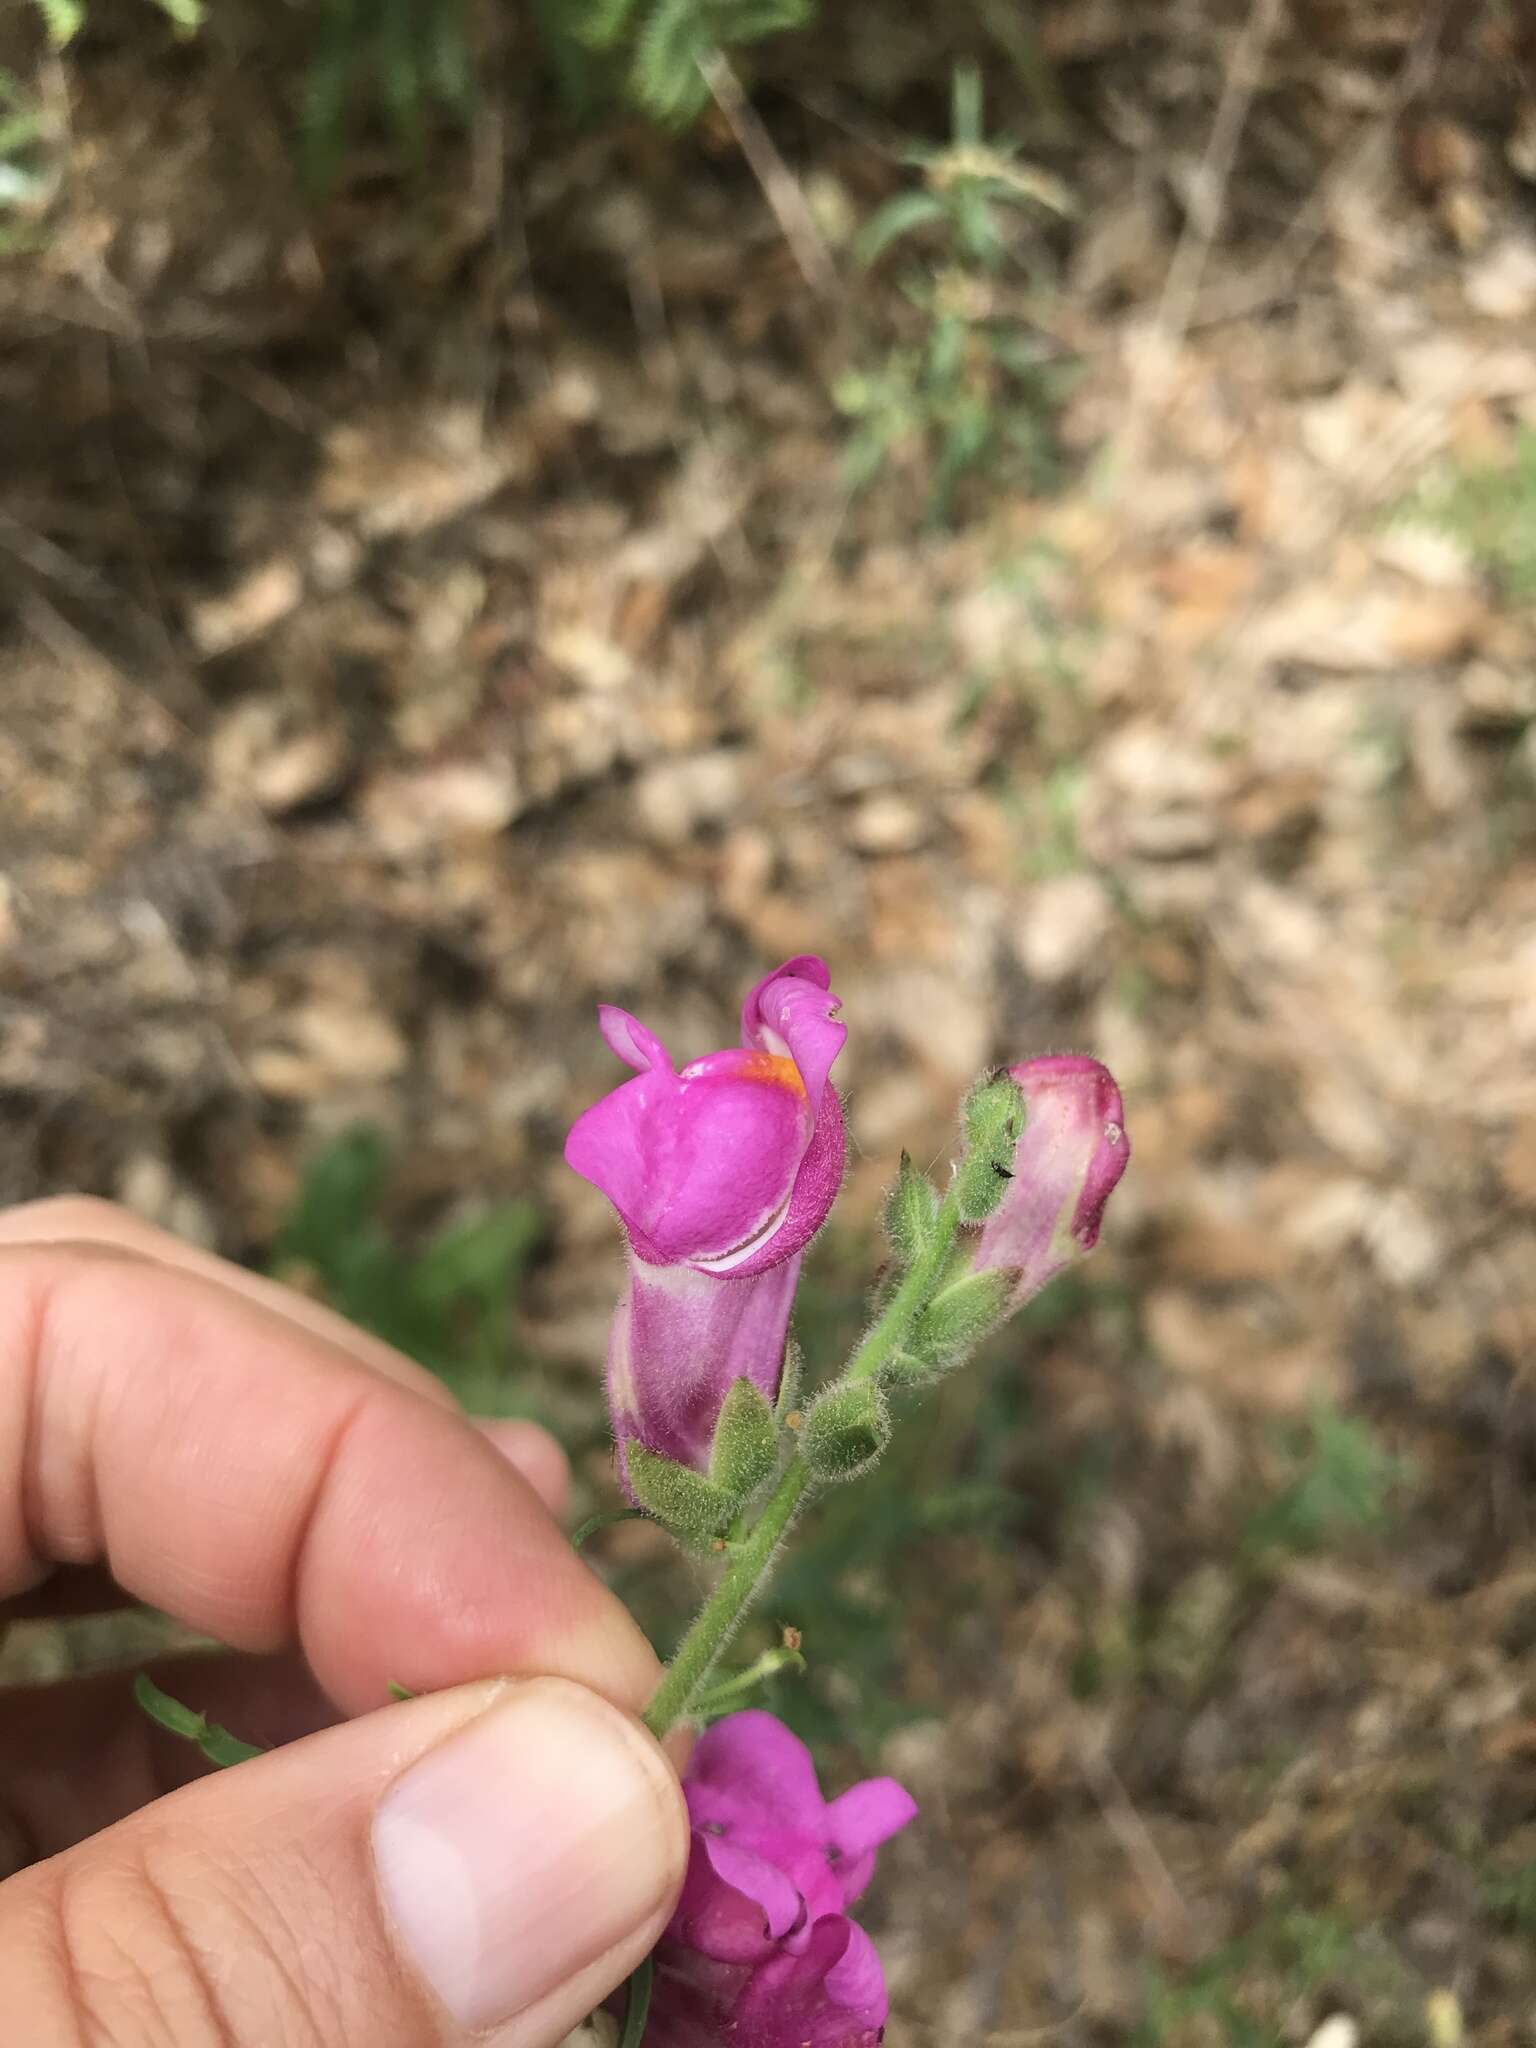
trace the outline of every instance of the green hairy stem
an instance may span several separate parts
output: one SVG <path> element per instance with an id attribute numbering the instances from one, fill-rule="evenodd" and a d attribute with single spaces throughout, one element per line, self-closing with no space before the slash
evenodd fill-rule
<path id="1" fill-rule="evenodd" d="M 768 1579 L 784 1537 L 809 1488 L 812 1474 L 797 1450 L 751 1528 L 727 1546 L 731 1562 L 679 1646 L 643 1716 L 648 1727 L 658 1738 L 689 1717 L 717 1662 L 746 1611 Z M 888 1305 L 850 1358 L 839 1383 L 874 1381 L 894 1356 L 943 1277 L 962 1215 L 957 1188 L 954 1184 L 938 1210 L 930 1240 L 913 1263 Z"/>

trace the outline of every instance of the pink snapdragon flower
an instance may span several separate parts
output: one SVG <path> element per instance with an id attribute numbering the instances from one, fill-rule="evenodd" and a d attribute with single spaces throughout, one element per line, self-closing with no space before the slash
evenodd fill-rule
<path id="1" fill-rule="evenodd" d="M 830 1802 L 823 1800 L 806 1746 L 771 1715 L 754 1709 L 718 1721 L 698 1740 L 684 1787 L 694 1833 L 687 1876 L 678 1907 L 655 1954 L 655 1980 L 645 2048 L 875 2048 L 889 2008 L 883 1975 L 872 1941 L 847 1915 L 873 1876 L 876 1849 L 915 1817 L 916 1805 L 902 1787 L 889 1777 L 864 1781 Z"/>
<path id="2" fill-rule="evenodd" d="M 1064 1054 L 1032 1058 L 1008 1069 L 1025 1096 L 1027 1115 L 1004 1198 L 980 1231 L 972 1270 L 1004 1270 L 1016 1275 L 1010 1306 L 1017 1309 L 1097 1242 L 1104 1210 L 1130 1159 L 1121 1092 L 1106 1067 L 1088 1055 Z"/>
<path id="3" fill-rule="evenodd" d="M 828 1074 L 846 1038 L 823 960 L 800 955 L 766 977 L 748 995 L 742 1014 L 742 1044 L 676 1068 L 662 1042 L 625 1011 L 603 1005 L 599 1014 L 605 1041 L 637 1074 L 580 1116 L 566 1141 L 566 1162 L 609 1197 L 624 1224 L 630 1252 L 629 1282 L 614 1321 L 609 1350 L 609 1396 L 622 1476 L 630 1442 L 701 1471 L 706 1467 L 720 1409 L 735 1379 L 746 1377 L 772 1402 L 777 1396 L 801 1253 L 822 1224 L 840 1187 L 844 1161 L 843 1113 Z"/>

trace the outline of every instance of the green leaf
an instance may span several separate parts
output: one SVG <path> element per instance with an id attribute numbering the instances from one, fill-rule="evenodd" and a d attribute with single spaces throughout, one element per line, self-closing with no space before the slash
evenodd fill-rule
<path id="1" fill-rule="evenodd" d="M 56 48 L 62 48 L 77 34 L 85 19 L 85 8 L 82 0 L 36 0 L 49 38 Z"/>
<path id="2" fill-rule="evenodd" d="M 533 1203 L 520 1201 L 498 1205 L 444 1229 L 424 1251 L 414 1267 L 414 1283 L 424 1299 L 445 1305 L 467 1298 L 486 1304 L 503 1303 L 543 1231 L 541 1214 Z"/>
<path id="3" fill-rule="evenodd" d="M 19 111 L 0 119 L 0 160 L 19 152 L 38 140 L 42 130 L 41 118 L 33 111 Z"/>
<path id="4" fill-rule="evenodd" d="M 910 1266 L 927 1250 L 933 1239 L 940 1203 L 937 1191 L 926 1177 L 916 1169 L 909 1155 L 902 1151 L 898 1179 L 887 1201 L 885 1216 L 885 1229 L 896 1259 L 904 1266 Z"/>
<path id="5" fill-rule="evenodd" d="M 955 67 L 952 79 L 952 135 L 955 143 L 968 148 L 980 147 L 984 140 L 983 117 L 983 89 L 980 69 L 973 64 L 960 64 Z"/>
<path id="6" fill-rule="evenodd" d="M 955 193 L 955 214 L 958 245 L 967 259 L 985 269 L 996 269 L 1005 252 L 992 209 L 975 181 L 965 181 Z"/>
<path id="7" fill-rule="evenodd" d="M 277 1237 L 274 1253 L 279 1260 L 298 1260 L 325 1269 L 339 1250 L 355 1240 L 360 1230 L 372 1220 L 381 1199 L 388 1170 L 389 1147 L 382 1133 L 371 1126 L 355 1126 L 338 1137 L 308 1165 L 298 1201 Z"/>
<path id="8" fill-rule="evenodd" d="M 390 1680 L 387 1687 L 388 1692 L 392 1700 L 396 1702 L 404 1702 L 412 1700 L 419 1696 L 415 1692 L 396 1681 Z"/>
<path id="9" fill-rule="evenodd" d="M 736 1504 L 730 1495 L 702 1474 L 655 1453 L 639 1443 L 630 1442 L 625 1453 L 630 1485 L 638 1502 L 668 1529 L 688 1543 L 701 1544 L 722 1533 L 736 1514 Z"/>
<path id="10" fill-rule="evenodd" d="M 636 9 L 636 0 L 585 0 L 585 4 L 572 7 L 573 33 L 588 47 L 594 50 L 610 49 L 617 45 L 631 25 Z"/>
<path id="11" fill-rule="evenodd" d="M 179 1737 L 195 1744 L 206 1758 L 217 1766 L 228 1767 L 264 1754 L 260 1747 L 243 1741 L 162 1691 L 145 1673 L 139 1672 L 134 1679 L 134 1693 L 137 1704 L 150 1719 Z"/>
<path id="12" fill-rule="evenodd" d="M 920 228 L 946 218 L 946 207 L 936 194 L 922 189 L 897 195 L 878 208 L 853 238 L 852 251 L 855 261 L 869 268 L 894 244 Z"/>
<path id="13" fill-rule="evenodd" d="M 736 1379 L 721 1408 L 711 1448 L 709 1479 L 738 1509 L 771 1476 L 778 1462 L 779 1437 L 773 1411 L 762 1392 L 746 1377 Z"/>
<path id="14" fill-rule="evenodd" d="M 958 382 L 964 365 L 968 330 L 965 321 L 953 314 L 945 314 L 934 321 L 927 343 L 927 373 L 933 384 L 940 387 L 951 387 Z"/>
<path id="15" fill-rule="evenodd" d="M 802 1455 L 817 1479 L 836 1484 L 857 1477 L 875 1462 L 889 1440 L 890 1425 L 880 1393 L 871 1381 L 845 1381 L 826 1390 L 808 1410 L 802 1434 Z"/>
<path id="16" fill-rule="evenodd" d="M 715 43 L 698 0 L 658 0 L 638 38 L 631 73 L 631 89 L 637 104 L 663 124 L 682 125 L 698 112 L 708 97 L 708 88 L 699 66 Z"/>
<path id="17" fill-rule="evenodd" d="M 158 5 L 182 35 L 194 34 L 203 24 L 206 16 L 203 0 L 157 0 Z"/>

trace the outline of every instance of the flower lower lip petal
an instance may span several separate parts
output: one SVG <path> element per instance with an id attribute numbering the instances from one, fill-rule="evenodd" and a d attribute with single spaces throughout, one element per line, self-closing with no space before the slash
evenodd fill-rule
<path id="1" fill-rule="evenodd" d="M 727 1273 L 734 1267 L 743 1263 L 769 1242 L 782 1225 L 788 1213 L 792 1190 L 760 1229 L 740 1244 L 722 1253 L 694 1258 L 689 1262 L 699 1270 L 715 1274 Z"/>

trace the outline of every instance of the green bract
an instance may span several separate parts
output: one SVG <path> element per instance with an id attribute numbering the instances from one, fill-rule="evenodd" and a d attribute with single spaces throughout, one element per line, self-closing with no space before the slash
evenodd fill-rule
<path id="1" fill-rule="evenodd" d="M 772 1474 L 778 1459 L 778 1429 L 768 1400 L 749 1379 L 737 1378 L 722 1406 L 711 1451 L 709 1480 L 739 1507 Z"/>
<path id="2" fill-rule="evenodd" d="M 932 1244 L 939 1211 L 939 1197 L 931 1182 L 915 1168 L 909 1154 L 902 1152 L 898 1179 L 886 1203 L 885 1227 L 895 1257 L 904 1266 L 913 1264 Z"/>
<path id="3" fill-rule="evenodd" d="M 653 1452 L 638 1443 L 629 1446 L 628 1475 L 631 1489 L 642 1506 L 667 1528 L 689 1543 L 704 1543 L 723 1532 L 733 1518 L 737 1504 L 728 1492 L 700 1473 Z"/>
<path id="4" fill-rule="evenodd" d="M 901 1376 L 922 1377 L 961 1363 L 973 1348 L 994 1329 L 1006 1312 L 1010 1290 L 1009 1276 L 997 1272 L 965 1273 L 938 1291 L 915 1321 L 897 1369 Z"/>

